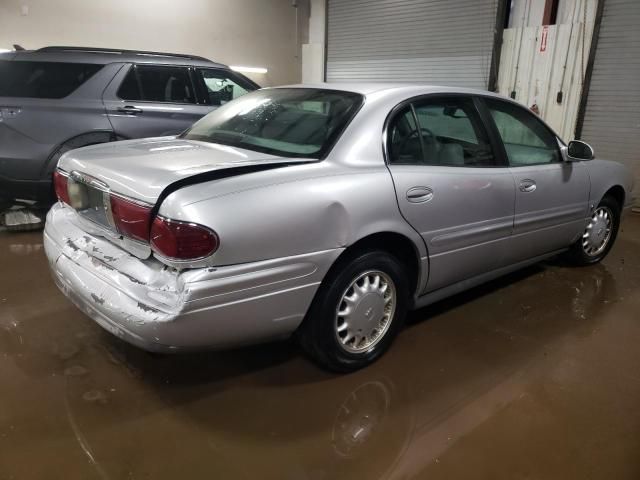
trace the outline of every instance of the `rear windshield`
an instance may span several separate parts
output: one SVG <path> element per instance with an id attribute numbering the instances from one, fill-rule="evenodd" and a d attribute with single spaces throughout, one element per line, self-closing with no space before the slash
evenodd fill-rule
<path id="1" fill-rule="evenodd" d="M 56 99 L 66 97 L 102 68 L 102 65 L 92 64 L 54 62 L 16 61 L 0 61 L 0 96 L 15 97 L 46 98 Z"/>
<path id="2" fill-rule="evenodd" d="M 363 102 L 363 95 L 340 91 L 304 88 L 263 89 L 243 96 L 217 109 L 199 121 L 183 134 L 183 138 L 211 142 L 288 157 L 322 158 L 330 149 Z"/>

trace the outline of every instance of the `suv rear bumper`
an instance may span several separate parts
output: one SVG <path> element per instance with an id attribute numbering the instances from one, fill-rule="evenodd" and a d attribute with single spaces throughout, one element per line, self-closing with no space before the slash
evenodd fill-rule
<path id="1" fill-rule="evenodd" d="M 338 249 L 239 265 L 178 271 L 169 268 L 154 259 L 140 260 L 101 237 L 78 227 L 76 211 L 58 202 L 49 212 L 44 234 L 44 246 L 56 284 L 71 301 L 104 329 L 130 343 L 149 351 L 164 352 L 211 348 L 222 348 L 265 341 L 290 335 L 300 324 L 324 275 L 343 249 Z"/>

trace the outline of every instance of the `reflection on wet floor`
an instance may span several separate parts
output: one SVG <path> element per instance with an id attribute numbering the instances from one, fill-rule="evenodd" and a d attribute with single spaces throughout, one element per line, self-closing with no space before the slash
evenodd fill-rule
<path id="1" fill-rule="evenodd" d="M 48 274 L 40 234 L 0 234 L 0 479 L 102 479 L 227 478 L 231 479 L 454 478 L 598 478 L 609 479 L 640 478 L 640 348 L 640 217 L 629 217 L 613 251 L 602 265 L 573 270 L 556 261 L 522 271 L 414 313 L 389 353 L 372 367 L 347 376 L 335 376 L 319 370 L 302 357 L 293 344 L 284 342 L 228 352 L 173 356 L 153 356 L 132 348 L 103 332 L 59 295 Z"/>

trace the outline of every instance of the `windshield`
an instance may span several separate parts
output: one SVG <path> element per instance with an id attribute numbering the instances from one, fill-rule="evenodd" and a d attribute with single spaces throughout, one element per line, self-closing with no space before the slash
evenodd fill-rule
<path id="1" fill-rule="evenodd" d="M 350 92 L 305 88 L 277 88 L 260 90 L 237 99 L 212 112 L 196 123 L 181 136 L 184 138 L 222 144 L 286 157 L 323 158 L 329 150 L 364 101 L 362 95 Z"/>

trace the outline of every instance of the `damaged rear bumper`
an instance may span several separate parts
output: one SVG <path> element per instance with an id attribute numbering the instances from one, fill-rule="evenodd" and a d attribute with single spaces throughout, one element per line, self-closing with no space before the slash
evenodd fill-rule
<path id="1" fill-rule="evenodd" d="M 195 269 L 179 271 L 168 267 L 153 258 L 141 260 L 133 256 L 94 232 L 80 226 L 75 210 L 58 203 L 49 212 L 44 234 L 44 246 L 56 284 L 73 303 L 106 330 L 128 342 L 146 350 L 159 352 L 228 347 L 265 341 L 290 335 L 300 324 L 323 277 L 342 249 L 336 249 L 304 255 L 231 266 Z"/>

